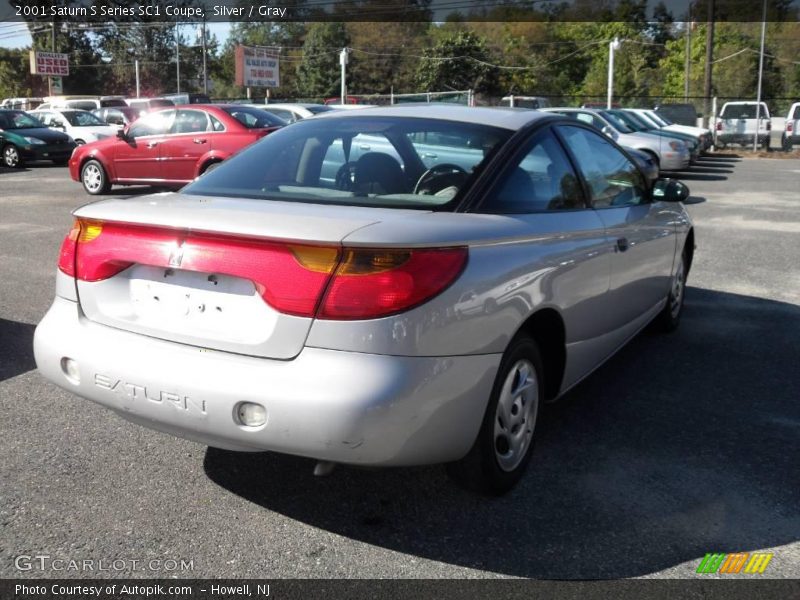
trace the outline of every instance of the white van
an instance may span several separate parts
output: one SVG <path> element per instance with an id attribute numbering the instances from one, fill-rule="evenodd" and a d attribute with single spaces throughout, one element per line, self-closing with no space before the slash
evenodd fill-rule
<path id="1" fill-rule="evenodd" d="M 752 145 L 757 127 L 758 144 L 766 151 L 769 147 L 769 142 L 771 127 L 770 115 L 766 102 L 761 102 L 758 122 L 756 126 L 757 103 L 748 101 L 725 102 L 716 120 L 715 131 L 715 147 L 722 150 L 729 144 L 739 144 L 743 146 Z"/>

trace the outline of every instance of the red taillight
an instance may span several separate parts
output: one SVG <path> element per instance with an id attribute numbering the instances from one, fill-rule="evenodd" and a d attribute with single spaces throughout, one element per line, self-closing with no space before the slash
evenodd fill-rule
<path id="1" fill-rule="evenodd" d="M 367 249 L 285 243 L 218 234 L 190 233 L 153 227 L 80 220 L 67 237 L 62 248 L 59 269 L 83 281 L 95 282 L 110 278 L 134 264 L 228 275 L 252 281 L 261 297 L 279 312 L 298 316 L 328 319 L 365 319 L 381 317 L 407 310 L 430 299 L 448 287 L 463 270 L 467 259 L 467 248 L 423 249 Z"/>
<path id="2" fill-rule="evenodd" d="M 716 129 L 717 131 L 721 131 L 723 127 L 723 125 L 721 121 L 718 121 L 716 124 Z"/>
<path id="3" fill-rule="evenodd" d="M 317 317 L 324 319 L 349 320 L 377 318 L 408 310 L 439 294 L 451 284 L 463 270 L 467 257 L 467 248 L 449 248 L 445 249 L 417 249 L 405 250 L 383 249 L 345 249 L 342 260 L 336 270 L 322 302 Z"/>
<path id="4" fill-rule="evenodd" d="M 793 122 L 790 121 L 787 125 L 786 129 L 790 134 L 793 130 Z"/>
<path id="5" fill-rule="evenodd" d="M 71 229 L 65 237 L 62 243 L 59 255 L 58 264 L 58 268 L 64 273 L 72 277 L 75 277 L 75 263 L 77 239 L 80 233 L 81 227 L 79 220 L 75 220 Z"/>
<path id="6" fill-rule="evenodd" d="M 766 125 L 766 129 L 767 131 L 771 131 L 771 121 L 767 121 Z"/>

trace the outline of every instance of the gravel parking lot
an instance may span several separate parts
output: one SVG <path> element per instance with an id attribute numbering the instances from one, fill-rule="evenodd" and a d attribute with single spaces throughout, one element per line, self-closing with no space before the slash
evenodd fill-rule
<path id="1" fill-rule="evenodd" d="M 70 210 L 90 200 L 63 168 L 39 166 L 19 171 L 0 170 L 0 457 L 0 577 L 113 576 L 154 577 L 522 577 L 545 578 L 692 577 L 705 552 L 770 551 L 776 553 L 763 578 L 800 576 L 800 451 L 800 343 L 800 159 L 743 159 L 731 154 L 707 157 L 681 177 L 690 187 L 698 242 L 682 327 L 669 337 L 645 332 L 565 398 L 545 411 L 534 461 L 522 484 L 506 497 L 488 500 L 462 491 L 449 482 L 440 467 L 384 470 L 337 469 L 330 478 L 313 478 L 311 460 L 268 454 L 241 455 L 216 450 L 137 427 L 44 381 L 36 372 L 32 352 L 32 332 L 51 302 L 58 248 L 71 223 Z M 124 569 L 101 573 L 14 568 L 15 556 L 40 554 L 70 560 L 126 560 Z M 167 569 L 183 559 L 192 569 Z M 149 570 L 151 559 L 160 560 L 161 570 Z M 117 190 L 122 195 L 145 190 Z"/>

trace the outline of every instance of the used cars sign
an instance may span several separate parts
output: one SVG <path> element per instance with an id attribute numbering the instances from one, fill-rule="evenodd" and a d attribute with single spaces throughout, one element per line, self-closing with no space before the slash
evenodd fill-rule
<path id="1" fill-rule="evenodd" d="M 69 76 L 69 63 L 67 54 L 35 51 L 30 51 L 30 65 L 31 73 L 35 75 L 64 76 Z"/>
<path id="2" fill-rule="evenodd" d="M 280 87 L 279 72 L 279 59 L 271 49 L 252 47 L 239 45 L 236 49 L 236 84 L 245 87 Z"/>

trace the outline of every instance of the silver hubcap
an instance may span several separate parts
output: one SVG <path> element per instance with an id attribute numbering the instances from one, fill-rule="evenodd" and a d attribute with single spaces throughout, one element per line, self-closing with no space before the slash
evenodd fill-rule
<path id="1" fill-rule="evenodd" d="M 673 282 L 670 298 L 670 313 L 673 318 L 677 318 L 680 312 L 682 304 L 685 284 L 685 271 L 683 258 L 681 257 Z"/>
<path id="2" fill-rule="evenodd" d="M 500 393 L 497 405 L 494 427 L 495 454 L 499 465 L 504 471 L 513 471 L 523 460 L 532 440 L 538 409 L 538 400 L 539 396 L 537 375 L 533 363 L 521 358 L 509 371 Z"/>
<path id="3" fill-rule="evenodd" d="M 18 164 L 19 158 L 18 152 L 16 148 L 12 146 L 10 146 L 5 149 L 4 154 L 4 158 L 6 165 L 10 167 L 14 167 Z"/>
<path id="4" fill-rule="evenodd" d="M 93 164 L 90 164 L 85 167 L 83 171 L 83 181 L 86 188 L 92 192 L 99 190 L 102 184 L 102 174 L 97 166 Z"/>

